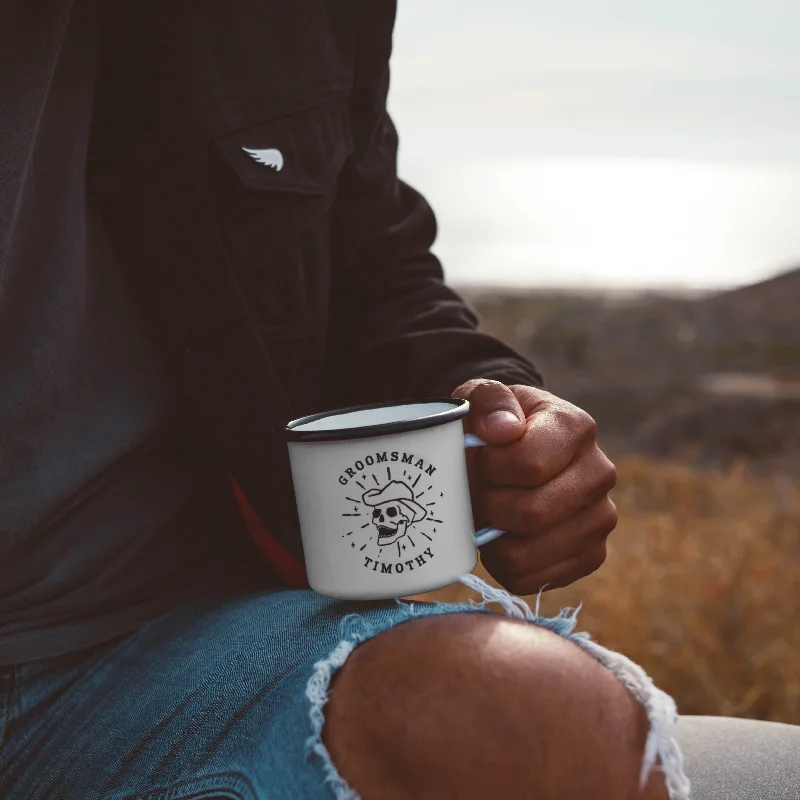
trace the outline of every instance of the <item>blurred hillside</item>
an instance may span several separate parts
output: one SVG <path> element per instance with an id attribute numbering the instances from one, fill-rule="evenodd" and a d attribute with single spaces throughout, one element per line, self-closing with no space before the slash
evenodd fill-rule
<path id="1" fill-rule="evenodd" d="M 756 471 L 800 473 L 800 268 L 764 282 L 719 294 L 700 296 L 578 294 L 565 292 L 460 290 L 482 318 L 482 327 L 506 341 L 534 360 L 544 373 L 549 390 L 586 409 L 596 419 L 605 445 L 616 453 L 635 452 L 707 466 L 727 466 L 744 457 Z"/>
<path id="2" fill-rule="evenodd" d="M 583 605 L 578 625 L 601 643 L 630 657 L 677 701 L 680 713 L 735 715 L 800 724 L 800 633 L 797 580 L 800 564 L 800 269 L 759 284 L 707 296 L 615 295 L 461 290 L 482 318 L 482 326 L 532 358 L 544 372 L 548 389 L 588 410 L 597 420 L 601 444 L 618 466 L 619 480 L 613 495 L 621 521 L 610 538 L 607 562 L 596 573 L 566 588 L 546 592 L 541 599 L 541 613 L 552 616 L 561 607 Z M 460 584 L 423 597 L 455 601 L 478 598 Z"/>

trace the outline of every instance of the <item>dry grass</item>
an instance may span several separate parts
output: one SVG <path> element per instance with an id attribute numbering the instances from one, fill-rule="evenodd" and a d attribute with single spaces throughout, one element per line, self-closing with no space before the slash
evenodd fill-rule
<path id="1" fill-rule="evenodd" d="M 621 521 L 609 542 L 609 556 L 602 570 L 570 587 L 543 594 L 540 613 L 551 615 L 563 606 L 583 603 L 578 629 L 589 631 L 597 641 L 639 662 L 660 687 L 674 696 L 682 713 L 742 716 L 800 724 L 800 489 L 790 478 L 756 479 L 742 465 L 727 472 L 699 472 L 681 464 L 657 463 L 641 457 L 618 458 L 619 483 L 614 495 Z M 451 587 L 433 596 L 453 601 L 469 595 L 464 587 Z"/>

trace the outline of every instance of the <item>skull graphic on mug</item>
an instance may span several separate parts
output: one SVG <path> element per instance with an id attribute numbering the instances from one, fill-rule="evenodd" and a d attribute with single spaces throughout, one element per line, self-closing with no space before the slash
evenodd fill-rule
<path id="1" fill-rule="evenodd" d="M 380 489 L 368 489 L 362 496 L 362 501 L 365 505 L 373 507 L 372 522 L 378 532 L 377 545 L 382 547 L 393 544 L 406 535 L 409 524 L 423 520 L 427 515 L 427 510 L 415 501 L 412 488 L 403 481 L 393 480 Z"/>

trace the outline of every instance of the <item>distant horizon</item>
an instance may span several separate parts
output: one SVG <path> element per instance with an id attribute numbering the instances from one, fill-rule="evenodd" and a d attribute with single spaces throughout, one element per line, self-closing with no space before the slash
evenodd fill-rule
<path id="1" fill-rule="evenodd" d="M 438 221 L 438 235 L 432 251 L 441 258 L 448 281 L 462 285 L 523 286 L 682 292 L 689 290 L 723 290 L 760 281 L 800 265 L 800 226 L 797 222 L 800 199 L 800 168 L 659 159 L 565 159 L 470 159 L 451 159 L 443 163 L 407 160 L 400 175 L 429 199 Z"/>
<path id="2" fill-rule="evenodd" d="M 762 280 L 721 288 L 701 288 L 660 286 L 652 289 L 640 287 L 628 288 L 593 286 L 565 285 L 561 286 L 546 284 L 539 285 L 531 284 L 491 284 L 485 283 L 465 284 L 448 280 L 448 285 L 459 293 L 475 295 L 493 295 L 526 294 L 598 297 L 609 299 L 618 299 L 652 297 L 683 299 L 702 299 L 758 285 L 800 269 L 800 266 L 795 269 L 784 270 Z"/>
<path id="3" fill-rule="evenodd" d="M 508 294 L 512 293 L 529 294 L 537 294 L 625 298 L 630 297 L 654 296 L 688 298 L 702 298 L 732 290 L 739 287 L 731 287 L 731 289 L 695 289 L 683 287 L 659 287 L 655 289 L 640 288 L 636 287 L 628 289 L 616 287 L 565 285 L 501 284 L 476 283 L 470 284 L 448 281 L 448 285 L 457 291 L 467 294 Z"/>
<path id="4" fill-rule="evenodd" d="M 752 281 L 716 287 L 693 287 L 680 284 L 671 285 L 663 284 L 651 287 L 643 286 L 624 287 L 620 286 L 593 284 L 582 285 L 578 284 L 534 283 L 516 283 L 465 282 L 446 278 L 448 285 L 458 291 L 473 293 L 501 294 L 510 292 L 618 297 L 637 297 L 647 295 L 671 297 L 701 298 L 767 283 L 800 270 L 800 258 L 796 265 L 782 268 Z"/>

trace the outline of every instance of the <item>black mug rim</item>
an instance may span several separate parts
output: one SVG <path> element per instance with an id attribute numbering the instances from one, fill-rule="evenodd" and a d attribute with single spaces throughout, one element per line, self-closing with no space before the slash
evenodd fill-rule
<path id="1" fill-rule="evenodd" d="M 286 424 L 282 431 L 284 440 L 290 442 L 346 441 L 423 429 L 449 423 L 466 415 L 469 410 L 469 401 L 461 398 L 443 397 L 434 398 L 398 400 L 344 407 L 309 415 L 293 420 Z M 443 403 L 453 406 L 447 410 L 425 415 L 408 420 L 389 422 L 353 428 L 343 428 L 323 430 L 295 430 L 297 426 L 321 419 L 359 411 L 410 405 L 426 405 L 434 403 Z"/>

